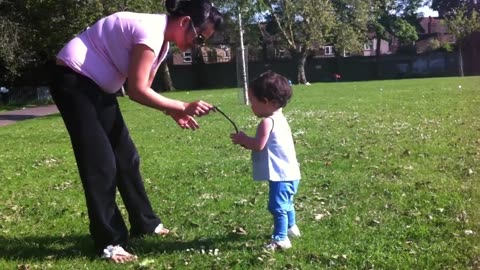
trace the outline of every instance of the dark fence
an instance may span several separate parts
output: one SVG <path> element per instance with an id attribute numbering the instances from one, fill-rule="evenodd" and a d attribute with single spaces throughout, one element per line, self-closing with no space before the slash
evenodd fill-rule
<path id="1" fill-rule="evenodd" d="M 378 63 L 375 57 L 308 58 L 305 67 L 306 77 L 309 82 L 329 82 L 335 80 L 335 74 L 340 74 L 342 81 L 360 81 L 384 79 L 392 79 L 430 77 L 459 76 L 458 56 L 456 52 L 451 53 L 443 52 L 435 52 L 427 54 L 411 55 L 401 55 L 401 54 L 382 56 Z M 168 64 L 175 89 L 186 90 L 237 87 L 237 79 L 236 62 L 232 62 L 209 64 L 178 65 Z M 44 94 L 43 86 L 48 86 L 48 79 L 51 75 L 52 63 L 43 66 L 29 69 L 13 84 L 0 83 L 0 86 L 7 86 L 10 90 L 7 98 L 12 102 L 24 102 L 28 100 L 36 100 L 49 101 L 48 95 Z M 291 59 L 275 60 L 266 62 L 256 61 L 248 63 L 249 80 L 266 70 L 270 69 L 289 78 L 293 83 L 297 83 L 297 65 L 295 60 Z M 465 75 L 480 75 L 480 54 L 472 54 L 466 51 L 464 55 L 464 61 Z M 158 73 L 153 85 L 154 89 L 162 91 L 162 77 Z"/>
<path id="2" fill-rule="evenodd" d="M 309 82 L 327 82 L 335 80 L 335 74 L 340 74 L 342 81 L 362 81 L 380 79 L 396 79 L 409 78 L 458 76 L 458 53 L 435 52 L 421 55 L 392 55 L 382 56 L 378 63 L 376 57 L 314 58 L 308 59 L 305 66 L 306 77 Z M 202 89 L 232 87 L 237 87 L 236 62 L 226 63 L 181 65 L 168 64 L 175 89 Z M 265 62 L 260 61 L 248 63 L 249 78 L 251 79 L 266 70 L 270 69 L 287 77 L 295 84 L 297 80 L 297 65 L 295 60 L 287 59 Z M 161 76 L 157 76 L 153 84 L 154 89 L 160 89 L 163 84 Z M 475 73 L 466 69 L 466 75 L 480 75 Z M 468 68 L 468 59 L 465 64 Z"/>

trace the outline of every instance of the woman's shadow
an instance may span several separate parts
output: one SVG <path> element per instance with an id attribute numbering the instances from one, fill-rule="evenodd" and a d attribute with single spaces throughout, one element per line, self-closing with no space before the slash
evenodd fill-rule
<path id="1" fill-rule="evenodd" d="M 68 235 L 64 236 L 44 236 L 10 237 L 0 236 L 0 258 L 6 260 L 53 260 L 69 258 L 79 258 L 94 259 L 98 258 L 93 249 L 93 243 L 89 235 Z M 227 234 L 228 235 L 212 238 L 201 238 L 187 241 L 176 238 L 149 236 L 144 238 L 134 239 L 130 240 L 130 248 L 138 255 L 156 253 L 160 254 L 165 253 L 172 253 L 180 251 L 208 249 L 212 248 L 221 248 L 221 250 L 238 249 L 238 241 L 245 242 L 255 238 L 250 236 Z"/>
<path id="2" fill-rule="evenodd" d="M 34 236 L 20 237 L 12 237 L 0 236 L 0 258 L 7 260 L 37 260 L 82 257 L 95 257 L 95 253 L 93 251 L 91 238 L 87 235 L 72 235 L 68 236 L 44 236 L 38 237 Z"/>

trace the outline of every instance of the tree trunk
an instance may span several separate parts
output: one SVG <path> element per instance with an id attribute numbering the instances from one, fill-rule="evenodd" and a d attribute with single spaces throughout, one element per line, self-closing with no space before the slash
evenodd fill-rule
<path id="1" fill-rule="evenodd" d="M 338 81 L 339 78 L 336 76 L 341 76 L 340 65 L 341 58 L 342 58 L 340 54 L 337 50 L 334 49 L 334 57 L 335 61 L 333 63 L 333 74 L 329 74 L 334 81 Z M 345 50 L 343 50 L 343 57 L 345 57 Z"/>
<path id="2" fill-rule="evenodd" d="M 462 51 L 462 46 L 463 45 L 459 44 L 458 49 L 458 54 L 459 60 L 458 58 L 459 64 L 459 75 L 462 77 L 464 77 L 464 67 Z"/>
<path id="3" fill-rule="evenodd" d="M 302 47 L 299 53 L 297 50 L 297 68 L 298 72 L 297 76 L 298 84 L 306 84 L 308 85 L 309 83 L 306 78 L 305 71 L 305 65 L 308 54 L 308 49 L 307 51 L 306 46 L 302 46 Z"/>
<path id="4" fill-rule="evenodd" d="M 381 60 L 381 39 L 378 34 L 376 38 L 376 46 L 375 51 L 376 49 L 375 58 L 376 56 L 375 67 L 375 76 L 377 79 L 381 79 L 382 78 L 381 65 L 380 58 Z"/>
<path id="5" fill-rule="evenodd" d="M 247 66 L 248 60 L 246 59 L 244 41 L 244 35 L 243 37 L 244 31 L 242 22 L 242 18 L 241 13 L 239 10 L 238 19 L 239 29 L 240 39 L 241 61 L 241 74 L 243 93 L 243 99 L 244 105 L 249 105 L 248 92 L 248 81 Z"/>
<path id="6" fill-rule="evenodd" d="M 206 86 L 206 82 L 204 74 L 203 69 L 205 62 L 203 55 L 202 49 L 203 48 L 194 46 L 191 51 L 192 55 L 192 67 L 194 74 L 194 78 L 192 82 L 192 86 L 190 86 L 194 89 L 201 88 L 205 88 Z"/>
<path id="7" fill-rule="evenodd" d="M 175 90 L 171 77 L 168 66 L 167 61 L 163 61 L 160 66 L 160 70 L 163 82 L 163 90 L 166 91 L 173 91 Z"/>

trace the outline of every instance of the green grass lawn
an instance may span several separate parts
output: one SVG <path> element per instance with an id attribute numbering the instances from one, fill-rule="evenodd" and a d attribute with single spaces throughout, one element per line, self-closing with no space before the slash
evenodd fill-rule
<path id="1" fill-rule="evenodd" d="M 292 249 L 271 254 L 263 252 L 262 247 L 269 239 L 272 228 L 271 216 L 266 209 L 268 185 L 252 181 L 251 174 L 250 152 L 230 143 L 229 135 L 234 129 L 219 113 L 197 119 L 202 128 L 194 132 L 178 128 L 174 122 L 160 112 L 140 106 L 123 97 L 119 99 L 127 122 L 142 158 L 142 171 L 152 204 L 165 223 L 174 233 L 164 238 L 150 237 L 132 242 L 132 249 L 139 257 L 139 262 L 117 266 L 95 258 L 92 249 L 83 194 L 69 140 L 61 119 L 58 115 L 23 122 L 0 128 L 0 269 L 480 269 L 480 77 L 467 77 L 345 83 L 323 83 L 294 87 L 294 98 L 284 111 L 290 122 L 302 171 L 302 179 L 296 201 L 298 224 L 303 234 L 301 238 L 294 240 Z M 233 119 L 242 130 L 252 135 L 258 122 L 247 106 L 241 105 L 236 88 L 203 91 L 166 93 L 169 97 L 187 100 L 203 99 L 218 106 Z M 246 230 L 246 235 L 238 234 L 239 228 Z"/>

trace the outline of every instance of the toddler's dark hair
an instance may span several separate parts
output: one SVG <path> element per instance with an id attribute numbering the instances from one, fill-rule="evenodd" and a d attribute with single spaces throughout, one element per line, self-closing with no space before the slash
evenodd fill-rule
<path id="1" fill-rule="evenodd" d="M 274 72 L 269 70 L 263 73 L 249 83 L 249 88 L 251 92 L 257 99 L 261 101 L 266 100 L 274 102 L 278 104 L 279 108 L 285 107 L 292 96 L 292 89 L 289 82 L 287 78 Z"/>

